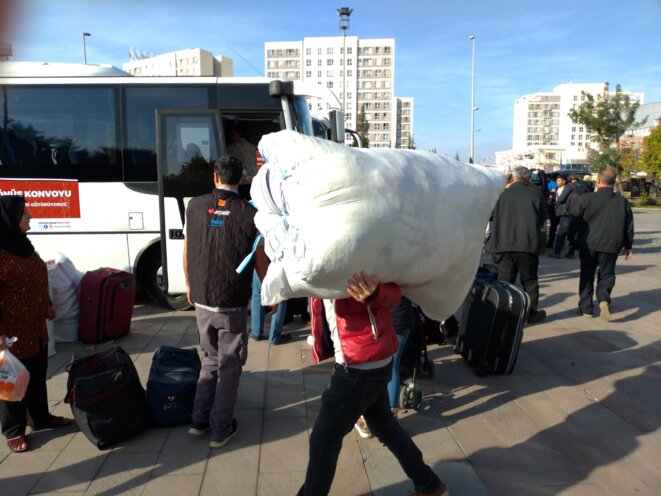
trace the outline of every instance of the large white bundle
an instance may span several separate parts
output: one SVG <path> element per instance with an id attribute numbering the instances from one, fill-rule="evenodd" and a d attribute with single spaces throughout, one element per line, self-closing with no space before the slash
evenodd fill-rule
<path id="1" fill-rule="evenodd" d="M 78 338 L 79 316 L 79 301 L 78 296 L 80 283 L 83 274 L 77 270 L 72 261 L 65 254 L 57 253 L 55 259 L 47 261 L 49 285 L 52 301 L 56 309 L 56 317 L 53 323 L 54 342 L 75 342 Z"/>
<path id="2" fill-rule="evenodd" d="M 254 222 L 266 238 L 266 252 L 272 262 L 262 285 L 262 304 L 269 305 L 291 297 L 314 296 L 329 298 L 347 297 L 346 282 L 351 275 L 362 270 L 377 276 L 384 282 L 396 282 L 401 287 L 403 294 L 422 307 L 428 316 L 442 321 L 459 307 L 469 289 L 479 262 L 486 223 L 504 185 L 504 177 L 480 166 L 468 165 L 427 152 L 385 149 L 356 149 L 289 131 L 283 131 L 264 136 L 258 146 L 266 162 L 252 183 L 251 194 L 258 209 Z"/>

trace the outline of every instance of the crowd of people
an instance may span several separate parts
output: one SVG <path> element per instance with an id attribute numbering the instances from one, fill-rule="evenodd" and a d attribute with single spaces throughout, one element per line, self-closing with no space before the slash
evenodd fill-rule
<path id="1" fill-rule="evenodd" d="M 235 409 L 241 374 L 247 358 L 248 338 L 262 339 L 265 312 L 273 312 L 269 340 L 277 346 L 291 338 L 282 332 L 287 302 L 271 309 L 260 305 L 260 285 L 270 263 L 262 244 L 252 247 L 259 234 L 254 222 L 256 209 L 242 197 L 240 188 L 246 169 L 241 159 L 227 154 L 214 162 L 214 191 L 192 199 L 186 209 L 183 263 L 189 303 L 194 306 L 203 357 L 189 433 L 198 436 L 208 435 L 210 448 L 222 448 L 240 431 Z M 309 462 L 300 495 L 322 495 L 330 492 L 343 437 L 355 427 L 363 437 L 375 436 L 391 450 L 416 488 L 414 494 L 447 495 L 447 487 L 424 461 L 421 452 L 397 421 L 400 358 L 415 320 L 411 302 L 402 296 L 397 284 L 381 282 L 376 276 L 360 272 L 349 277 L 346 288 L 349 297 L 338 299 L 310 298 L 309 313 L 314 359 L 334 358 L 335 362 L 329 385 L 322 395 L 321 408 L 310 437 Z M 632 256 L 633 218 L 629 202 L 613 191 L 617 172 L 606 168 L 599 173 L 595 193 L 588 193 L 577 178 L 559 176 L 547 195 L 530 182 L 530 169 L 517 167 L 493 211 L 487 248 L 493 255 L 499 278 L 514 284 L 518 277 L 531 300 L 527 323 L 543 321 L 547 312 L 539 307 L 539 256 L 547 246 L 557 258 L 567 244 L 566 257 L 580 252 L 579 312 L 586 317 L 594 316 L 594 278 L 597 273 L 596 298 L 601 317 L 610 320 L 616 260 L 623 250 L 626 260 Z M 14 453 L 29 449 L 25 433 L 29 415 L 35 428 L 67 426 L 72 420 L 49 414 L 46 393 L 47 339 L 45 320 L 54 318 L 54 309 L 49 299 L 45 265 L 26 236 L 30 217 L 22 197 L 1 197 L 0 210 L 0 349 L 7 348 L 6 335 L 17 335 L 19 340 L 12 350 L 29 370 L 32 378 L 25 399 L 19 402 L 0 401 L 0 422 L 9 447 Z M 253 248 L 253 257 L 243 271 L 234 270 Z M 248 307 L 252 296 L 250 332 L 248 328 Z M 548 240 L 545 227 L 551 219 Z"/>
<path id="2" fill-rule="evenodd" d="M 617 175 L 616 169 L 606 168 L 599 172 L 594 193 L 574 173 L 566 178 L 561 175 L 548 185 L 548 193 L 531 183 L 531 171 L 525 167 L 516 167 L 512 172 L 510 179 L 494 210 L 487 247 L 491 251 L 498 270 L 498 277 L 512 283 L 519 277 L 523 287 L 530 297 L 529 323 L 539 322 L 546 317 L 546 312 L 539 309 L 539 289 L 538 278 L 539 256 L 547 248 L 551 248 L 550 257 L 561 258 L 563 249 L 568 248 L 563 257 L 573 258 L 575 251 L 579 251 L 580 260 L 579 295 L 578 312 L 586 317 L 594 317 L 595 274 L 597 278 L 596 297 L 601 319 L 611 320 L 611 293 L 615 283 L 615 264 L 621 252 L 627 261 L 632 255 L 634 224 L 632 211 L 629 202 L 614 191 Z M 547 240 L 546 235 L 547 218 L 550 222 Z"/>

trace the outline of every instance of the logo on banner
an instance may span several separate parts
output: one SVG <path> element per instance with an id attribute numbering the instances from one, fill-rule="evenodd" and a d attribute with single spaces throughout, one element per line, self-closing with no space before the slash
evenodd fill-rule
<path id="1" fill-rule="evenodd" d="M 259 170 L 266 162 L 258 150 L 256 152 L 256 159 L 257 169 Z"/>

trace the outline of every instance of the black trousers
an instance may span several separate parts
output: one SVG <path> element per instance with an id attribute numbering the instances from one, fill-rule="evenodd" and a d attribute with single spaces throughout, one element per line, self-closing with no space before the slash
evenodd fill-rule
<path id="1" fill-rule="evenodd" d="M 493 257 L 494 261 L 497 265 L 498 279 L 514 284 L 518 275 L 524 288 L 530 299 L 530 313 L 536 312 L 538 307 L 539 297 L 538 270 L 539 258 L 537 254 L 522 252 L 504 252 L 502 253 L 495 253 Z"/>
<path id="2" fill-rule="evenodd" d="M 50 416 L 47 398 L 47 389 L 46 382 L 48 362 L 47 349 L 45 346 L 37 356 L 19 359 L 31 374 L 25 397 L 19 402 L 0 401 L 0 423 L 3 435 L 9 439 L 25 434 L 29 416 L 31 420 L 31 425 L 42 425 L 47 424 Z"/>
<path id="3" fill-rule="evenodd" d="M 598 302 L 606 302 L 610 305 L 611 299 L 610 295 L 615 284 L 615 268 L 618 255 L 609 253 L 592 251 L 585 247 L 580 248 L 580 268 L 579 291 L 579 307 L 582 312 L 586 314 L 593 314 L 593 307 L 594 284 L 595 272 L 597 275 L 596 298 Z"/>

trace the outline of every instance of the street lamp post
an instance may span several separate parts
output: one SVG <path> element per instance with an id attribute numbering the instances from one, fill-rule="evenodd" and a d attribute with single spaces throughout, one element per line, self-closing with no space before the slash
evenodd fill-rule
<path id="1" fill-rule="evenodd" d="M 339 18 L 339 26 L 343 33 L 343 67 L 342 71 L 343 75 L 343 84 L 342 111 L 345 112 L 346 92 L 346 33 L 349 28 L 350 22 L 350 16 L 353 11 L 354 10 L 347 7 L 342 7 L 336 10 L 337 14 Z"/>
<path id="2" fill-rule="evenodd" d="M 84 53 L 84 64 L 87 64 L 86 47 L 86 37 L 90 37 L 91 35 L 91 34 L 87 32 L 83 32 L 82 34 Z"/>
<path id="3" fill-rule="evenodd" d="M 468 39 L 472 41 L 472 61 L 471 84 L 471 126 L 470 149 L 470 163 L 474 163 L 474 142 L 475 138 L 474 123 L 474 114 L 478 107 L 475 107 L 475 51 L 476 35 L 470 35 Z"/>

